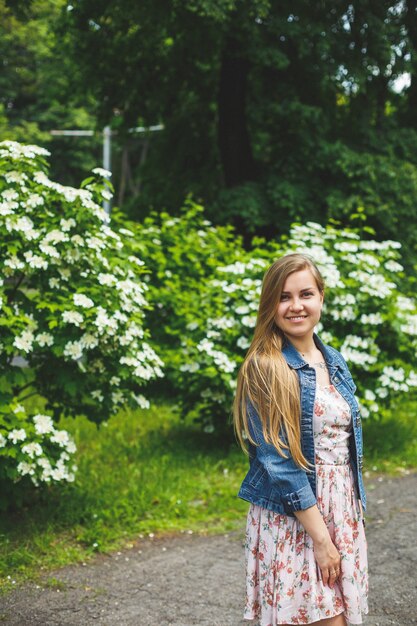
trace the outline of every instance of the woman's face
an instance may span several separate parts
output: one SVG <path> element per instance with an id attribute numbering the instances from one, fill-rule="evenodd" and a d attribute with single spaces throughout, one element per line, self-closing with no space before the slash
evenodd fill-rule
<path id="1" fill-rule="evenodd" d="M 275 317 L 275 321 L 277 325 L 288 337 L 301 338 L 311 335 L 320 319 L 323 300 L 323 294 L 320 292 L 315 279 L 310 269 L 305 269 L 293 273 L 288 276 L 284 284 L 281 300 L 278 304 Z"/>

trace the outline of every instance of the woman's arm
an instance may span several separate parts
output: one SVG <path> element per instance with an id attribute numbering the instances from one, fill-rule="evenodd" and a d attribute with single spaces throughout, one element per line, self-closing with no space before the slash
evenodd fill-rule
<path id="1" fill-rule="evenodd" d="M 317 506 L 317 504 L 307 509 L 295 511 L 294 514 L 300 522 L 313 541 L 314 552 L 316 560 L 321 572 L 323 583 L 328 584 L 332 589 L 337 576 L 331 575 L 330 572 L 340 573 L 340 564 L 341 558 L 339 553 L 332 541 L 322 516 Z"/>
<path id="2" fill-rule="evenodd" d="M 297 510 L 303 510 L 308 508 L 317 503 L 315 496 L 308 480 L 306 471 L 296 465 L 288 450 L 284 450 L 284 456 L 281 456 L 273 445 L 266 442 L 263 435 L 262 424 L 258 413 L 253 405 L 248 400 L 248 424 L 251 436 L 257 445 L 257 449 L 256 454 L 259 461 L 265 468 L 269 475 L 270 481 L 276 488 L 278 493 L 278 497 L 282 502 L 285 513 L 292 515 Z"/>

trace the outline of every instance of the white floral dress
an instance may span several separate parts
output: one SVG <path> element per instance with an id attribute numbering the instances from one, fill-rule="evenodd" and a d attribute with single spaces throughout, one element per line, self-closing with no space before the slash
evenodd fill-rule
<path id="1" fill-rule="evenodd" d="M 246 567 L 246 601 L 244 619 L 251 620 L 258 619 L 260 626 L 276 626 L 280 624 L 308 624 L 343 613 L 350 624 L 361 624 L 364 616 L 368 611 L 368 586 L 367 545 L 361 507 L 357 497 L 353 473 L 349 460 L 349 438 L 352 432 L 350 407 L 332 384 L 326 387 L 317 386 L 314 410 L 314 432 L 317 487 L 317 502 L 332 539 L 341 556 L 341 573 L 333 588 L 323 584 L 320 571 L 315 560 L 312 540 L 297 518 L 273 512 L 251 503 L 248 514 L 245 543 Z"/>

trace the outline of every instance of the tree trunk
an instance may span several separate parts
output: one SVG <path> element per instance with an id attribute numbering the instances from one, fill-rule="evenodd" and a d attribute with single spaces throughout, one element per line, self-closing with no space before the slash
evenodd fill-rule
<path id="1" fill-rule="evenodd" d="M 246 114 L 246 102 L 247 80 L 250 65 L 238 41 L 231 36 L 227 36 L 223 50 L 220 74 L 218 101 L 218 139 L 220 153 L 223 169 L 225 187 L 234 187 L 254 178 L 254 164 L 247 125 Z"/>
<path id="2" fill-rule="evenodd" d="M 409 39 L 412 48 L 411 53 L 412 56 L 411 61 L 411 84 L 408 90 L 408 105 L 407 109 L 406 120 L 411 126 L 416 127 L 417 125 L 417 11 L 417 0 L 406 0 L 407 11 L 405 21 Z"/>

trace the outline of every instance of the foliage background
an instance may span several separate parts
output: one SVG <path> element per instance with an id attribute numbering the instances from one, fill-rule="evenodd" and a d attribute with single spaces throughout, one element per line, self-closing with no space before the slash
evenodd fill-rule
<path id="1" fill-rule="evenodd" d="M 115 129 L 113 159 L 117 200 L 134 220 L 143 218 L 152 210 L 178 212 L 189 192 L 205 205 L 208 218 L 216 224 L 232 223 L 245 238 L 252 234 L 273 235 L 287 231 L 292 221 L 310 219 L 324 224 L 330 216 L 346 222 L 347 216 L 361 206 L 380 239 L 400 239 L 405 246 L 407 267 L 415 259 L 416 217 L 414 202 L 417 186 L 416 52 L 417 40 L 416 1 L 369 3 L 361 0 L 351 3 L 325 1 L 313 5 L 304 0 L 294 5 L 287 1 L 276 3 L 265 0 L 198 0 L 131 3 L 125 0 L 111 2 L 48 0 L 9 3 L 0 0 L 0 47 L 5 62 L 0 84 L 1 134 L 50 146 L 54 154 L 52 176 L 65 183 L 75 184 L 99 156 L 100 138 L 51 138 L 49 129 L 79 127 L 100 130 L 108 123 Z M 140 138 L 127 132 L 131 127 L 163 123 L 164 131 Z"/>
<path id="2" fill-rule="evenodd" d="M 207 279 L 221 266 L 231 266 L 257 249 L 264 259 L 294 222 L 351 227 L 352 219 L 365 224 L 364 239 L 401 241 L 403 270 L 396 270 L 399 295 L 413 299 L 413 276 L 417 259 L 417 214 L 415 207 L 417 184 L 417 1 L 298 2 L 261 0 L 145 0 L 137 4 L 124 0 L 0 0 L 0 138 L 38 144 L 52 151 L 51 179 L 77 187 L 87 172 L 101 162 L 102 128 L 109 124 L 113 131 L 113 180 L 116 192 L 112 218 L 121 225 L 132 222 L 131 246 L 139 256 L 146 256 L 153 278 L 149 285 L 158 315 L 147 317 L 155 341 L 169 364 L 165 386 L 150 382 L 149 390 L 158 401 L 149 412 L 119 413 L 99 429 L 82 416 L 58 424 L 72 434 L 79 449 L 79 481 L 63 487 L 65 496 L 53 485 L 30 495 L 25 506 L 1 518 L 0 579 L 7 587 L 11 569 L 32 576 L 41 561 L 47 568 L 123 544 L 139 532 L 185 528 L 227 528 L 244 509 L 234 496 L 246 464 L 242 454 L 225 438 L 198 428 L 184 417 L 200 417 L 205 425 L 216 398 L 200 405 L 201 385 L 217 375 L 209 362 L 204 377 L 197 376 L 177 346 L 195 352 L 206 318 L 204 306 L 209 299 L 214 320 L 227 304 L 222 286 Z M 384 302 L 384 342 L 401 353 L 386 374 L 399 393 L 390 407 L 380 407 L 379 420 L 365 422 L 366 471 L 403 471 L 416 465 L 416 403 L 400 394 L 413 362 L 413 344 L 395 340 L 409 321 L 395 318 L 401 304 L 394 291 Z M 93 138 L 62 138 L 50 134 L 52 129 L 94 129 Z M 162 123 L 162 132 L 136 135 L 128 129 Z M 191 197 L 205 208 L 203 217 L 190 201 L 186 220 L 183 214 L 184 198 Z M 334 320 L 337 337 L 353 320 Z M 373 341 L 379 331 L 367 323 L 363 326 Z M 236 341 L 235 331 L 226 328 L 225 341 Z M 414 315 L 413 302 L 406 314 Z"/>

